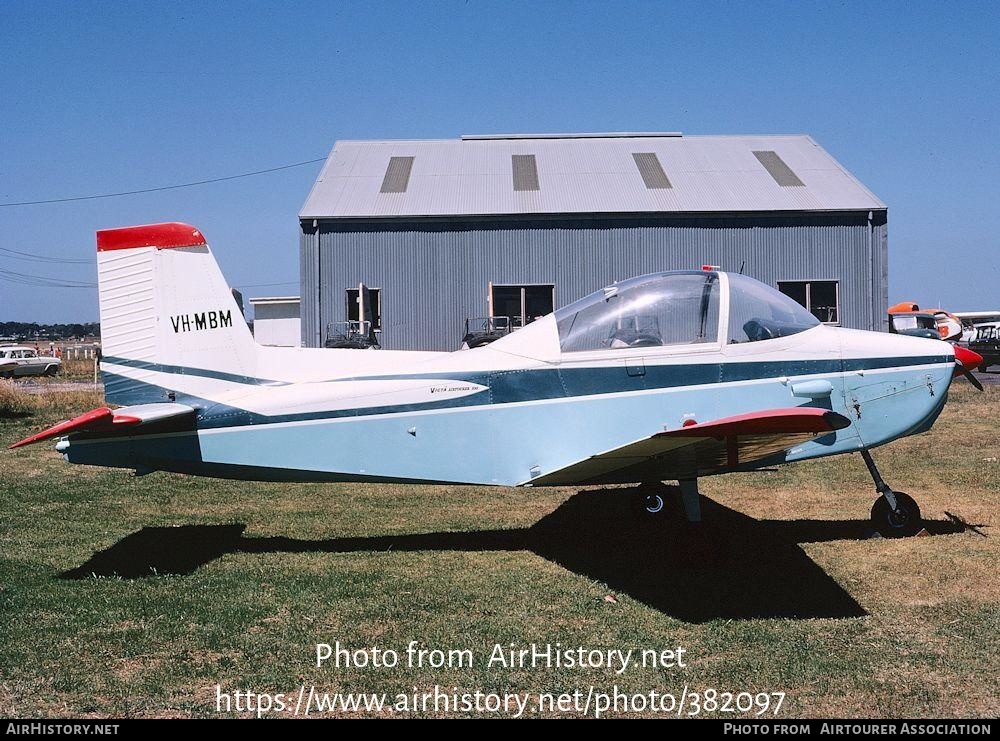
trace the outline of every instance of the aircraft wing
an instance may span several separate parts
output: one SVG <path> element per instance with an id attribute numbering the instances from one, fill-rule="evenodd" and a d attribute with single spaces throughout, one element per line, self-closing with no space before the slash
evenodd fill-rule
<path id="1" fill-rule="evenodd" d="M 850 424 L 850 420 L 836 412 L 810 407 L 798 407 L 766 410 L 734 416 L 703 423 L 695 423 L 659 433 L 615 449 L 604 452 L 531 480 L 532 485 L 565 485 L 657 481 L 701 476 L 735 470 L 787 450 L 801 443 L 846 427 Z"/>
<path id="2" fill-rule="evenodd" d="M 193 420 L 194 408 L 186 405 L 173 403 L 155 403 L 120 408 L 113 410 L 107 407 L 98 408 L 72 419 L 57 424 L 43 431 L 19 441 L 10 446 L 11 449 L 74 433 L 129 434 L 134 428 L 171 421 L 175 423 L 189 417 Z"/>

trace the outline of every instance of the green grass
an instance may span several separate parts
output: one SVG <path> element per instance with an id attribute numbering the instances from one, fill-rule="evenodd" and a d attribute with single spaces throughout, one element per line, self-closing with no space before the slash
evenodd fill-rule
<path id="1" fill-rule="evenodd" d="M 122 471 L 70 466 L 46 445 L 0 454 L 0 716 L 214 716 L 216 683 L 229 691 L 296 692 L 303 683 L 324 691 L 404 692 L 433 687 L 528 692 L 620 687 L 631 693 L 684 688 L 787 693 L 781 716 L 891 717 L 996 716 L 1000 710 L 995 645 L 1000 628 L 1000 560 L 993 527 L 1000 509 L 1000 430 L 995 419 L 1000 388 L 976 394 L 961 384 L 934 430 L 876 451 L 886 479 L 920 501 L 934 536 L 897 541 L 864 539 L 873 487 L 859 458 L 849 456 L 786 466 L 775 472 L 719 477 L 702 482 L 707 501 L 703 536 L 693 536 L 676 520 L 636 525 L 623 490 L 542 490 L 354 485 L 284 485 L 217 481 L 162 474 L 136 478 Z M 687 669 L 632 668 L 620 677 L 607 670 L 486 668 L 484 661 L 494 643 L 513 642 L 628 649 L 685 647 Z M 347 646 L 403 649 L 413 639 L 430 648 L 473 650 L 478 662 L 471 668 L 316 669 L 315 643 L 339 641 Z M 0 421 L 2 445 L 97 404 L 97 395 L 69 393 L 56 404 L 39 403 L 32 416 Z M 980 526 L 988 538 L 950 526 L 945 510 Z"/>

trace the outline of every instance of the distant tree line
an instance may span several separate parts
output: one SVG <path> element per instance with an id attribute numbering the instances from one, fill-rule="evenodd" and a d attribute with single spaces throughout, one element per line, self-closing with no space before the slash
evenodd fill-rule
<path id="1" fill-rule="evenodd" d="M 99 322 L 59 324 L 46 324 L 19 322 L 0 322 L 0 337 L 15 337 L 21 339 L 32 339 L 36 338 L 59 339 L 81 338 L 87 336 L 100 336 L 100 327 Z"/>

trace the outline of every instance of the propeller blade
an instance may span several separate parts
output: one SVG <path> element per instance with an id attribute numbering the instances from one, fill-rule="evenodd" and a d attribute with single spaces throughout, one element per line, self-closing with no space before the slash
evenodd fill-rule
<path id="1" fill-rule="evenodd" d="M 970 349 L 955 345 L 954 347 L 955 359 L 955 370 L 953 375 L 963 375 L 980 391 L 984 391 L 984 388 L 980 381 L 971 372 L 983 362 L 983 357 Z"/>
<path id="2" fill-rule="evenodd" d="M 962 375 L 966 377 L 980 392 L 984 391 L 984 388 L 981 382 L 977 379 L 973 373 L 960 365 L 956 363 L 957 368 L 959 368 Z"/>

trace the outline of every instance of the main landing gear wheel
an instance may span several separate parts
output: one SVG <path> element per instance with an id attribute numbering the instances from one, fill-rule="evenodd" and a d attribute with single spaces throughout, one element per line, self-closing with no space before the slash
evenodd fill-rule
<path id="1" fill-rule="evenodd" d="M 922 527 L 922 521 L 919 506 L 911 497 L 902 492 L 893 492 L 896 503 L 896 510 L 892 509 L 884 495 L 879 497 L 875 502 L 871 511 L 871 521 L 873 528 L 886 538 L 908 537 L 916 534 Z"/>
<path id="2" fill-rule="evenodd" d="M 633 494 L 632 504 L 636 515 L 644 518 L 657 517 L 663 514 L 666 508 L 666 500 L 663 493 L 658 491 L 647 489 L 641 489 Z"/>

